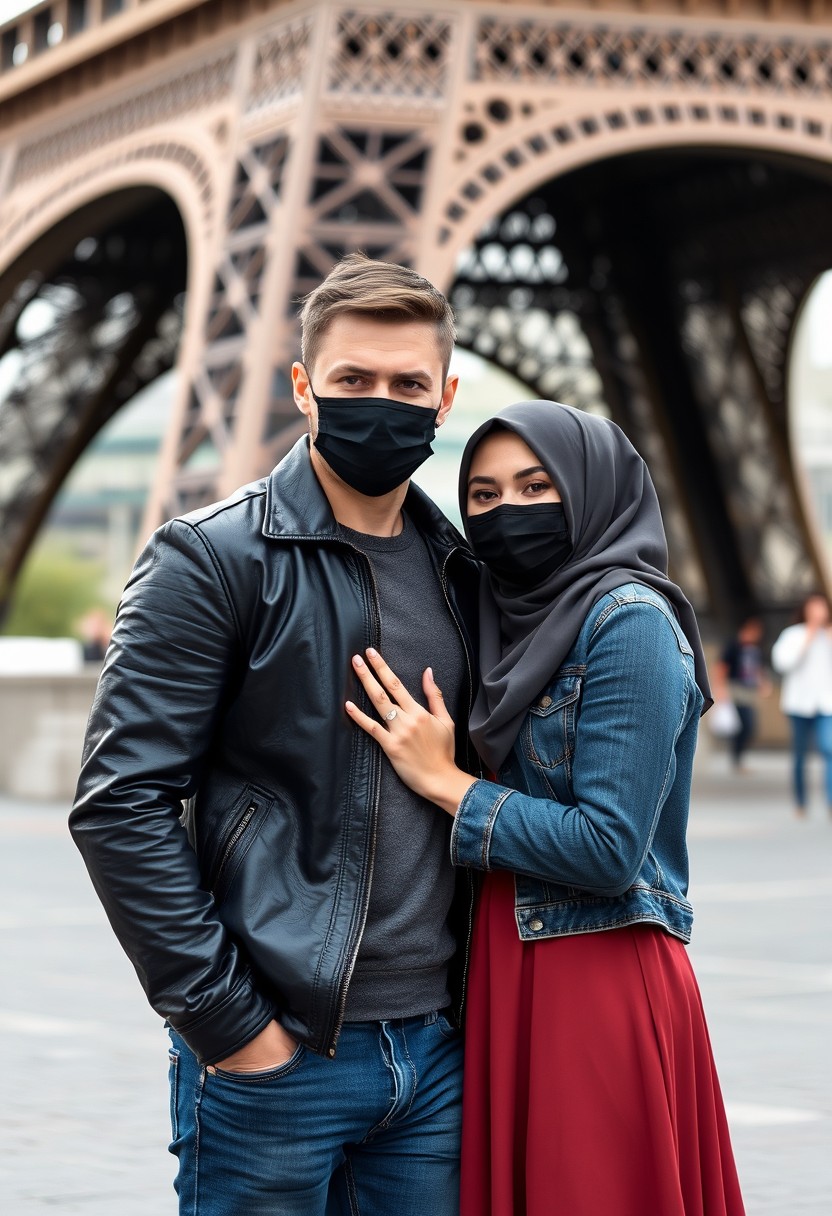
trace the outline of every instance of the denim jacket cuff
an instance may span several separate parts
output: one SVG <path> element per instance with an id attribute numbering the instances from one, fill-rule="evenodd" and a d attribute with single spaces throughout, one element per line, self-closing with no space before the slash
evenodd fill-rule
<path id="1" fill-rule="evenodd" d="M 491 837 L 499 810 L 513 791 L 489 781 L 478 779 L 465 793 L 456 814 L 451 834 L 451 864 L 487 871 L 491 869 L 490 860 Z"/>

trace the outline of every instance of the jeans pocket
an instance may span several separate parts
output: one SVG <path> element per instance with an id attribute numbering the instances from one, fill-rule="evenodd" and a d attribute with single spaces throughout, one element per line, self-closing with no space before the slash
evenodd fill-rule
<path id="1" fill-rule="evenodd" d="M 273 1068 L 252 1072 L 237 1072 L 225 1070 L 212 1065 L 208 1070 L 209 1075 L 228 1081 L 245 1085 L 262 1084 L 279 1080 L 296 1070 L 302 1061 L 306 1049 L 302 1043 L 298 1043 L 292 1055 L 281 1064 Z"/>
<path id="2" fill-rule="evenodd" d="M 179 1117 L 178 1113 L 179 1103 L 179 1075 L 180 1053 L 178 1049 L 173 1048 L 169 1050 L 169 1074 L 170 1108 L 171 1144 L 175 1143 L 179 1137 Z"/>
<path id="3" fill-rule="evenodd" d="M 448 1039 L 457 1039 L 460 1035 L 460 1030 L 450 1020 L 445 1014 L 440 1012 L 437 1016 L 436 1025 L 440 1033 L 444 1037 Z"/>

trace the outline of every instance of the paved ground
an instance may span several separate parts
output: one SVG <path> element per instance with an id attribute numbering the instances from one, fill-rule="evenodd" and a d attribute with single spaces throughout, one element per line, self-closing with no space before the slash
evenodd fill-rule
<path id="1" fill-rule="evenodd" d="M 65 807 L 0 803 L 0 1029 L 3 1059 L 0 1086 L 0 1212 L 7 1216 L 56 1211 L 94 1216 L 174 1216 L 173 1161 L 165 1152 L 167 1133 L 166 1041 L 105 921 L 65 828 Z M 730 779 L 720 756 L 703 769 L 698 780 L 691 831 L 693 896 L 697 911 L 693 954 L 704 996 L 733 1131 L 750 1216 L 828 1216 L 832 1205 L 832 825 L 818 806 L 807 823 L 790 817 L 784 757 L 758 756 L 749 777 Z"/>

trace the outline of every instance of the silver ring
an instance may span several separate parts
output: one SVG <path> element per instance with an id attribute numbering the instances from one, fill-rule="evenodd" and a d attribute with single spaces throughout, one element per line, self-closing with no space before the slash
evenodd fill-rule
<path id="1" fill-rule="evenodd" d="M 392 708 L 388 713 L 384 715 L 386 721 L 390 721 L 394 720 L 397 716 L 397 708 Z"/>

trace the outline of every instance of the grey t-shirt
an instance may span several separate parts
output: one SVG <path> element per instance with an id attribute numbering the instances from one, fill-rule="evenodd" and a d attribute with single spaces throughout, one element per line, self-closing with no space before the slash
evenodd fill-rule
<path id="1" fill-rule="evenodd" d="M 456 880 L 448 851 L 452 821 L 445 812 L 413 793 L 398 777 L 386 757 L 382 756 L 377 834 L 368 915 L 347 997 L 345 1021 L 381 1020 L 422 1014 L 449 1004 L 447 973 L 456 944 L 447 922 Z M 455 703 L 466 671 L 463 644 L 423 538 L 406 514 L 402 533 L 395 537 L 376 537 L 341 528 L 342 537 L 365 553 L 373 566 L 380 604 L 382 655 L 413 696 L 425 706 L 421 674 L 430 665 L 449 706 Z"/>

